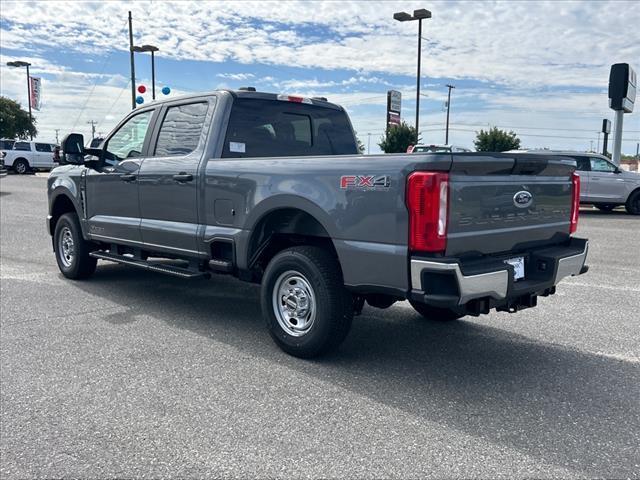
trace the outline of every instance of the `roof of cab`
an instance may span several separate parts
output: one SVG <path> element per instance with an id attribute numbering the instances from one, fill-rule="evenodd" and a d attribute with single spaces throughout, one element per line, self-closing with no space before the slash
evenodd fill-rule
<path id="1" fill-rule="evenodd" d="M 153 105 L 157 105 L 178 100 L 201 97 L 222 92 L 227 92 L 235 98 L 243 98 L 261 100 L 277 100 L 286 101 L 279 98 L 280 96 L 302 97 L 298 95 L 282 94 L 263 92 L 252 91 L 241 89 L 222 89 L 218 90 L 198 93 L 193 93 L 172 97 L 158 99 L 147 104 L 148 106 Z M 343 107 L 318 97 L 303 97 L 309 99 L 313 105 L 343 111 Z"/>

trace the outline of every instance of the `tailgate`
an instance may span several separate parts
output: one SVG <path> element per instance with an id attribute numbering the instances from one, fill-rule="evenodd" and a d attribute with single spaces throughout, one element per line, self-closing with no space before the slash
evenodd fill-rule
<path id="1" fill-rule="evenodd" d="M 513 252 L 533 247 L 560 243 L 568 239 L 572 199 L 571 173 L 575 170 L 575 161 L 564 157 L 548 156 L 537 154 L 492 154 L 471 153 L 467 154 L 454 154 L 450 175 L 449 212 L 446 256 L 456 256 Z"/>

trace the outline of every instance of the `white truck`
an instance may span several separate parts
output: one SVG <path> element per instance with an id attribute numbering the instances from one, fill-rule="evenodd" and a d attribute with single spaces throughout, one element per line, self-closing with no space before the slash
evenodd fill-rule
<path id="1" fill-rule="evenodd" d="M 2 140 L 2 150 L 5 154 L 4 159 L 4 164 L 7 169 L 12 169 L 15 173 L 24 174 L 34 170 L 51 170 L 55 165 L 54 154 L 54 150 L 57 146 L 57 144 L 33 141 L 20 141 Z"/>

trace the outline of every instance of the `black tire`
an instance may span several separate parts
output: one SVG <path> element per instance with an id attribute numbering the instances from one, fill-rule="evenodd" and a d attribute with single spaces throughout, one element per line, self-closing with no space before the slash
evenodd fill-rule
<path id="1" fill-rule="evenodd" d="M 27 160 L 22 158 L 18 158 L 13 164 L 13 170 L 18 174 L 22 174 L 20 175 L 26 174 L 30 172 L 30 168 L 29 164 Z"/>
<path id="2" fill-rule="evenodd" d="M 465 315 L 452 309 L 434 307 L 420 302 L 408 301 L 414 309 L 425 318 L 429 320 L 441 322 L 446 322 L 456 320 L 464 316 Z"/>
<path id="3" fill-rule="evenodd" d="M 630 195 L 626 203 L 625 207 L 628 214 L 635 215 L 640 215 L 640 190 L 636 190 Z"/>
<path id="4" fill-rule="evenodd" d="M 608 204 L 605 204 L 601 205 L 596 205 L 596 208 L 604 212 L 610 212 L 617 206 L 615 205 Z"/>
<path id="5" fill-rule="evenodd" d="M 263 278 L 261 290 L 261 300 L 263 315 L 272 338 L 281 349 L 294 356 L 304 358 L 311 358 L 328 352 L 338 347 L 346 337 L 350 329 L 353 316 L 353 300 L 349 292 L 345 289 L 340 268 L 336 258 L 319 247 L 309 246 L 301 246 L 287 249 L 279 253 L 269 262 Z M 293 305 L 302 318 L 304 311 L 314 312 L 313 320 L 302 320 L 298 323 L 297 317 L 287 320 L 285 315 L 278 311 L 290 311 Z M 278 294 L 282 289 L 291 289 L 288 296 Z M 295 293 L 296 289 L 302 292 L 302 297 Z M 292 331 L 299 327 L 302 331 Z M 307 329 L 300 328 L 308 324 Z M 308 309 L 301 308 L 311 305 Z"/>
<path id="6" fill-rule="evenodd" d="M 95 272 L 97 263 L 97 259 L 89 256 L 91 249 L 90 243 L 84 240 L 78 218 L 75 213 L 68 213 L 61 216 L 57 222 L 54 233 L 54 249 L 57 263 L 62 274 L 66 277 L 72 279 L 82 279 L 87 278 Z M 65 251 L 69 252 L 69 244 L 68 240 L 72 240 L 70 246 L 73 255 L 65 256 Z M 66 241 L 66 249 L 62 246 Z"/>

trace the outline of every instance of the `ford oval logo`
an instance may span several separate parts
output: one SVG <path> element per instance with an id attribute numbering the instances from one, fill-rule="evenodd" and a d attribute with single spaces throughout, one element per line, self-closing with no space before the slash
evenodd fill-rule
<path id="1" fill-rule="evenodd" d="M 519 208 L 526 208 L 530 206 L 533 202 L 533 197 L 531 193 L 523 190 L 516 193 L 513 198 L 514 205 Z"/>

